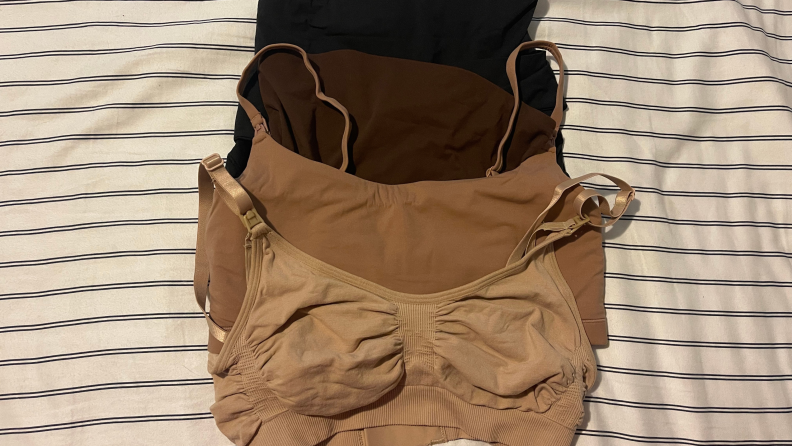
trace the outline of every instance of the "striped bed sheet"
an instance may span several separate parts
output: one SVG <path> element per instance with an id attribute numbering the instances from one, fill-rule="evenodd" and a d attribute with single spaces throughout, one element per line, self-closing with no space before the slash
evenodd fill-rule
<path id="1" fill-rule="evenodd" d="M 206 154 L 230 150 L 236 105 L 233 85 L 253 50 L 256 1 L 176 1 L 0 0 L 0 237 L 0 445 L 227 445 L 208 412 L 214 394 L 206 366 L 206 326 L 194 304 L 191 285 L 197 209 L 197 160 Z M 586 403 L 588 414 L 578 431 L 576 446 L 645 444 L 711 446 L 792 445 L 792 227 L 790 143 L 792 127 L 792 2 L 759 0 L 556 0 L 540 2 L 530 34 L 559 44 L 568 71 L 565 160 L 571 176 L 602 170 L 634 184 L 639 194 L 625 221 L 607 231 L 605 241 L 607 263 L 606 300 L 611 336 L 610 347 L 597 350 L 600 376 Z M 588 185 L 612 193 L 608 185 Z"/>

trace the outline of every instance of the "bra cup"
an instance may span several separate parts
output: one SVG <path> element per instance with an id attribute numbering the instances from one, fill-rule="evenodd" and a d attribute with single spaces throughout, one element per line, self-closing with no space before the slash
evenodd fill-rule
<path id="1" fill-rule="evenodd" d="M 398 384 L 404 372 L 401 338 L 398 333 L 395 305 L 369 293 L 333 279 L 310 274 L 301 264 L 280 258 L 276 262 L 270 249 L 264 259 L 264 272 L 259 288 L 259 295 L 266 289 L 266 297 L 256 300 L 249 317 L 256 324 L 249 324 L 246 334 L 247 344 L 252 351 L 254 365 L 268 387 L 287 409 L 305 415 L 331 416 L 373 403 Z"/>
<path id="2" fill-rule="evenodd" d="M 435 339 L 436 372 L 443 387 L 470 403 L 500 409 L 517 409 L 525 411 L 546 412 L 575 379 L 575 370 L 571 361 L 580 340 L 576 321 L 566 302 L 538 262 L 532 262 L 525 271 L 500 281 L 472 296 L 440 306 L 437 315 L 437 333 Z"/>

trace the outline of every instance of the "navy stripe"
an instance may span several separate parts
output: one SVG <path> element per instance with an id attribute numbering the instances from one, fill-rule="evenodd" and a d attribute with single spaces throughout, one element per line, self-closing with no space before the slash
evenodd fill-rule
<path id="1" fill-rule="evenodd" d="M 626 163 L 648 165 L 656 167 L 678 169 L 719 170 L 732 170 L 785 171 L 792 170 L 792 165 L 774 164 L 718 164 L 669 162 L 643 158 L 620 156 L 609 156 L 586 154 L 564 151 L 564 158 L 580 159 L 600 162 L 617 163 Z"/>
<path id="2" fill-rule="evenodd" d="M 705 249 L 685 248 L 671 247 L 652 245 L 635 245 L 610 242 L 603 243 L 604 248 L 632 251 L 661 252 L 665 253 L 691 255 L 720 256 L 735 256 L 792 258 L 792 253 L 777 251 L 759 251 L 737 250 L 725 250 Z"/>
<path id="3" fill-rule="evenodd" d="M 762 311 L 746 311 L 724 310 L 709 310 L 701 309 L 679 308 L 660 307 L 610 303 L 606 303 L 604 307 L 608 310 L 628 311 L 632 312 L 665 314 L 680 315 L 703 316 L 726 317 L 733 318 L 737 317 L 744 318 L 792 318 L 792 312 Z"/>
<path id="4" fill-rule="evenodd" d="M 673 113 L 687 113 L 720 114 L 752 113 L 765 112 L 792 112 L 792 107 L 783 104 L 775 105 L 764 105 L 737 107 L 715 108 L 688 106 L 665 106 L 650 104 L 643 104 L 631 102 L 605 100 L 603 99 L 568 97 L 564 101 L 571 104 L 576 103 L 609 107 L 617 107 L 642 110 L 646 110 Z"/>
<path id="5" fill-rule="evenodd" d="M 723 79 L 680 79 L 652 78 L 586 70 L 565 70 L 565 75 L 572 76 L 580 76 L 613 80 L 618 80 L 643 84 L 673 85 L 671 86 L 684 85 L 723 86 L 728 86 L 768 82 L 778 83 L 788 87 L 792 87 L 792 81 L 772 76 L 753 76 L 737 78 Z M 558 74 L 556 70 L 553 71 Z"/>
<path id="6" fill-rule="evenodd" d="M 680 278 L 661 276 L 650 276 L 611 272 L 606 271 L 605 276 L 608 279 L 616 279 L 632 281 L 695 285 L 716 286 L 741 287 L 760 287 L 758 288 L 770 287 L 785 288 L 792 287 L 792 282 L 770 281 L 733 280 L 727 279 L 709 279 L 687 278 Z"/>
<path id="7" fill-rule="evenodd" d="M 642 337 L 615 335 L 609 335 L 609 342 L 615 342 L 634 343 L 648 345 L 658 345 L 682 347 L 712 348 L 725 349 L 792 349 L 792 343 L 758 343 L 736 342 L 700 341 L 662 339 Z"/>
<path id="8" fill-rule="evenodd" d="M 227 80 L 238 81 L 239 75 L 214 74 L 206 73 L 172 72 L 148 72 L 143 73 L 104 75 L 90 76 L 60 79 L 24 80 L 4 81 L 0 81 L 0 88 L 5 87 L 57 86 L 81 83 L 96 82 L 124 81 L 146 79 L 189 79 L 212 80 Z"/>
<path id="9" fill-rule="evenodd" d="M 714 446 L 792 446 L 792 440 L 754 440 L 750 439 L 744 440 L 701 440 L 679 437 L 664 437 L 642 436 L 623 433 L 614 431 L 610 431 L 583 429 L 576 429 L 576 435 L 619 439 L 637 443 L 652 444 L 668 444 L 698 446 L 705 446 L 709 445 Z"/>
<path id="10" fill-rule="evenodd" d="M 83 113 L 113 109 L 164 109 L 177 108 L 200 107 L 237 107 L 238 101 L 181 101 L 183 102 L 119 103 L 111 103 L 92 106 L 27 109 L 0 111 L 0 117 L 7 117 L 33 115 L 60 115 L 78 113 Z"/>
<path id="11" fill-rule="evenodd" d="M 20 358 L 6 359 L 0 360 L 0 367 L 23 365 L 29 365 L 72 360 L 98 357 L 137 354 L 166 353 L 174 353 L 201 351 L 205 352 L 207 347 L 204 343 L 203 345 L 152 346 L 119 348 L 84 351 L 42 356 L 38 357 Z"/>
<path id="12" fill-rule="evenodd" d="M 641 402 L 593 396 L 587 396 L 583 400 L 590 403 L 632 408 L 654 410 L 664 410 L 677 411 L 691 413 L 724 413 L 747 414 L 775 414 L 792 413 L 792 407 L 737 407 L 715 406 L 693 406 L 661 403 Z"/>
<path id="13" fill-rule="evenodd" d="M 105 140 L 163 138 L 186 137 L 211 136 L 222 136 L 233 135 L 233 130 L 209 129 L 207 130 L 192 130 L 170 131 L 148 132 L 119 133 L 103 134 L 76 134 L 62 135 L 40 138 L 0 141 L 0 148 L 5 147 L 35 145 L 66 141 Z"/>
<path id="14" fill-rule="evenodd" d="M 58 296 L 91 292 L 113 290 L 133 289 L 157 287 L 193 287 L 193 280 L 161 280 L 158 281 L 124 282 L 118 283 L 96 284 L 27 292 L 6 293 L 0 294 L 0 300 L 25 299 Z"/>
<path id="15" fill-rule="evenodd" d="M 131 190 L 92 192 L 66 195 L 4 201 L 0 202 L 0 207 L 41 204 L 45 203 L 64 202 L 85 199 L 131 196 L 147 196 L 158 195 L 181 194 L 188 194 L 197 193 L 198 187 L 190 187 L 188 188 L 165 188 L 153 189 Z"/>
<path id="16" fill-rule="evenodd" d="M 135 257 L 144 257 L 166 255 L 195 255 L 195 249 L 189 248 L 179 248 L 166 249 L 161 249 L 139 250 L 117 251 L 92 253 L 36 259 L 0 262 L 0 269 L 7 268 L 37 266 L 56 264 L 80 261 L 118 258 Z"/>
<path id="17" fill-rule="evenodd" d="M 742 8 L 748 10 L 759 12 L 763 14 L 782 15 L 792 15 L 792 11 L 789 11 L 774 9 L 761 8 L 755 5 L 746 5 L 736 0 L 676 0 L 666 1 L 644 0 L 618 0 L 621 1 L 635 3 L 662 5 L 679 5 L 703 3 L 724 2 L 736 3 Z"/>
<path id="18" fill-rule="evenodd" d="M 112 227 L 123 226 L 135 226 L 181 224 L 197 224 L 197 218 L 164 218 L 160 219 L 124 220 L 80 223 L 68 225 L 0 231 L 0 237 L 19 236 L 43 234 Z M 643 215 L 624 215 L 622 220 L 685 226 L 718 227 L 755 227 L 775 229 L 792 229 L 792 223 L 784 223 L 753 221 L 716 221 L 672 219 L 668 218 Z"/>
<path id="19" fill-rule="evenodd" d="M 213 419 L 212 413 L 207 412 L 205 413 L 181 414 L 151 415 L 133 416 L 100 418 L 63 423 L 12 428 L 0 428 L 0 435 L 4 435 L 27 434 L 85 427 L 113 424 L 124 424 L 150 422 L 175 421 L 188 421 L 206 419 Z"/>
<path id="20" fill-rule="evenodd" d="M 566 124 L 561 127 L 564 132 L 573 131 L 601 134 L 612 134 L 627 135 L 633 137 L 645 137 L 659 139 L 702 142 L 742 142 L 765 141 L 792 141 L 792 134 L 764 135 L 759 134 L 753 135 L 718 136 L 714 135 L 695 135 L 671 133 L 666 133 L 628 129 L 587 126 Z"/>
<path id="21" fill-rule="evenodd" d="M 704 220 L 674 219 L 665 217 L 642 215 L 625 215 L 621 217 L 622 220 L 646 222 L 661 223 L 670 225 L 689 226 L 714 227 L 755 227 L 777 229 L 792 229 L 792 223 L 741 220 L 739 221 L 720 221 L 714 220 L 710 221 Z"/>
<path id="22" fill-rule="evenodd" d="M 772 61 L 784 64 L 792 64 L 792 59 L 785 59 L 774 56 L 764 50 L 749 48 L 739 49 L 735 49 L 724 51 L 699 51 L 679 53 L 655 52 L 640 51 L 617 47 L 600 46 L 573 44 L 555 43 L 560 49 L 564 49 L 580 51 L 593 51 L 627 55 L 637 57 L 666 58 L 664 59 L 680 59 L 696 57 L 709 58 L 715 58 L 750 55 L 758 55 L 763 56 Z"/>
<path id="23" fill-rule="evenodd" d="M 91 229 L 124 226 L 137 226 L 158 225 L 181 224 L 197 224 L 197 218 L 164 218 L 160 219 L 124 220 L 80 223 L 76 224 L 35 228 L 0 231 L 0 237 L 20 236 L 46 234 Z"/>
<path id="24" fill-rule="evenodd" d="M 200 2 L 221 1 L 223 0 L 0 0 L 0 6 L 13 5 L 45 4 L 52 3 L 88 2 L 122 2 L 126 1 L 133 2 L 160 2 L 183 3 Z"/>
<path id="25" fill-rule="evenodd" d="M 193 166 L 200 162 L 200 159 L 164 159 L 160 160 L 119 161 L 100 162 L 96 163 L 87 163 L 53 166 L 47 166 L 32 168 L 0 171 L 0 177 L 22 175 L 45 173 L 52 173 L 93 169 L 102 168 L 129 167 L 154 166 L 160 166 L 183 165 Z"/>
<path id="26" fill-rule="evenodd" d="M 14 60 L 47 57 L 90 56 L 106 55 L 130 53 L 166 49 L 180 49 L 203 50 L 247 52 L 253 52 L 254 46 L 227 45 L 217 44 L 189 43 L 162 43 L 143 46 L 120 48 L 94 49 L 53 50 L 30 52 L 6 54 L 0 54 L 0 60 Z"/>
<path id="27" fill-rule="evenodd" d="M 211 18 L 206 19 L 179 21 L 157 22 L 134 22 L 112 21 L 98 21 L 67 23 L 63 24 L 0 28 L 0 33 L 14 33 L 31 32 L 78 29 L 94 27 L 111 27 L 134 28 L 153 28 L 178 26 L 197 25 L 215 23 L 233 23 L 256 24 L 255 18 Z"/>
<path id="28" fill-rule="evenodd" d="M 35 324 L 31 324 L 4 326 L 0 326 L 0 333 L 25 332 L 88 325 L 99 323 L 140 321 L 163 320 L 188 319 L 204 319 L 203 313 L 197 312 L 183 313 L 154 313 L 113 315 L 74 319 Z"/>
<path id="29" fill-rule="evenodd" d="M 758 32 L 769 38 L 783 41 L 792 40 L 792 36 L 790 36 L 767 32 L 763 28 L 744 22 L 733 22 L 711 23 L 683 26 L 655 26 L 623 22 L 592 21 L 577 19 L 558 17 L 535 17 L 533 21 L 542 22 L 568 23 L 578 25 L 597 27 L 613 27 L 652 32 L 668 32 L 679 33 L 706 30 L 737 29 L 748 29 L 752 31 Z"/>
<path id="30" fill-rule="evenodd" d="M 664 378 L 688 380 L 736 381 L 753 382 L 761 382 L 792 381 L 792 374 L 782 375 L 760 375 L 726 374 L 692 373 L 627 368 L 605 365 L 597 365 L 597 371 L 600 372 L 657 378 Z"/>
<path id="31" fill-rule="evenodd" d="M 641 186 L 631 186 L 638 192 L 655 194 L 663 196 L 702 198 L 743 198 L 766 199 L 774 199 L 787 200 L 792 199 L 792 194 L 774 194 L 755 192 L 721 192 L 709 191 L 705 192 L 695 191 L 685 191 L 663 190 L 658 188 Z M 619 187 L 602 184 L 583 182 L 580 184 L 590 188 L 601 190 L 618 191 Z"/>
<path id="32" fill-rule="evenodd" d="M 68 395 L 73 395 L 82 393 L 109 390 L 150 388 L 155 387 L 175 387 L 201 385 L 209 385 L 213 384 L 212 378 L 195 378 L 193 379 L 157 380 L 143 381 L 113 382 L 62 388 L 44 390 L 31 392 L 18 392 L 14 393 L 0 394 L 0 401 L 5 400 L 13 400 L 39 398 Z"/>

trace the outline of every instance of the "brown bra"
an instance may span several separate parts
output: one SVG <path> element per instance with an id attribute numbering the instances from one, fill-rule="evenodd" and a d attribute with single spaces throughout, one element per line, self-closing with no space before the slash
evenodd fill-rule
<path id="1" fill-rule="evenodd" d="M 350 170 L 356 177 L 387 184 L 401 184 L 418 181 L 450 180 L 481 177 L 495 162 L 499 140 L 505 134 L 514 99 L 506 91 L 473 73 L 459 68 L 424 62 L 372 55 L 350 50 L 340 50 L 307 56 L 320 77 L 325 94 L 336 99 L 347 108 L 352 119 Z M 309 159 L 336 167 L 342 164 L 342 152 L 338 147 L 344 127 L 343 114 L 314 96 L 315 82 L 299 54 L 275 51 L 261 57 L 258 67 L 259 84 L 271 137 L 281 145 Z M 516 118 L 510 141 L 505 146 L 503 172 L 516 168 L 525 158 L 548 151 L 556 122 L 547 115 L 523 103 Z"/>

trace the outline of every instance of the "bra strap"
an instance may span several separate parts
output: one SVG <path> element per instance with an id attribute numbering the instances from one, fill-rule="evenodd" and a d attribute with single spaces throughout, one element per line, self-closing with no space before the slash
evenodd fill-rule
<path id="1" fill-rule="evenodd" d="M 506 70 L 514 97 L 514 105 L 513 109 L 506 132 L 499 144 L 497 151 L 497 156 L 495 165 L 488 169 L 486 173 L 487 177 L 500 173 L 504 165 L 503 154 L 504 147 L 512 133 L 519 111 L 520 106 L 522 102 L 519 92 L 519 84 L 516 72 L 516 61 L 519 54 L 526 49 L 539 48 L 543 49 L 551 53 L 556 60 L 559 66 L 559 76 L 555 106 L 550 118 L 556 122 L 550 142 L 554 145 L 556 136 L 560 127 L 563 117 L 564 70 L 562 57 L 556 45 L 551 42 L 538 40 L 522 43 L 512 52 L 507 60 L 506 66 Z"/>
<path id="2" fill-rule="evenodd" d="M 571 235 L 579 228 L 586 225 L 602 228 L 610 226 L 620 219 L 635 196 L 635 191 L 629 184 L 616 177 L 600 173 L 591 173 L 560 183 L 555 189 L 549 204 L 538 216 L 512 253 L 508 260 L 507 265 L 517 261 L 525 255 L 526 251 L 535 241 L 538 232 L 542 231 L 559 232 L 563 234 L 560 238 Z M 550 210 L 559 202 L 565 192 L 586 180 L 597 176 L 601 176 L 608 179 L 618 186 L 620 190 L 617 194 L 613 208 L 610 207 L 606 198 L 593 190 L 585 189 L 575 198 L 574 203 L 576 214 L 575 218 L 562 222 L 543 222 Z M 584 214 L 583 207 L 588 200 L 595 197 L 598 201 L 598 206 L 602 215 L 609 218 L 608 222 L 601 224 L 596 224 L 592 222 L 589 216 Z"/>
<path id="3" fill-rule="evenodd" d="M 306 53 L 303 49 L 296 45 L 283 43 L 269 45 L 260 50 L 251 60 L 244 69 L 237 85 L 237 96 L 240 104 L 245 111 L 257 133 L 262 130 L 269 133 L 267 125 L 261 114 L 255 106 L 243 96 L 243 90 L 252 72 L 257 66 L 260 58 L 266 53 L 275 50 L 281 49 L 294 51 L 300 54 L 306 67 L 311 74 L 315 82 L 315 93 L 317 98 L 328 103 L 341 112 L 345 120 L 345 126 L 341 144 L 342 157 L 343 161 L 339 170 L 346 171 L 349 164 L 349 140 L 351 125 L 350 117 L 347 109 L 335 99 L 325 95 L 321 89 L 321 82 Z"/>
<path id="4" fill-rule="evenodd" d="M 199 212 L 196 247 L 194 279 L 194 290 L 196 301 L 207 321 L 211 335 L 220 342 L 224 342 L 227 332 L 217 324 L 206 311 L 206 303 L 208 295 L 209 275 L 209 263 L 206 251 L 205 237 L 209 213 L 211 209 L 213 200 L 213 193 L 215 189 L 228 207 L 240 218 L 250 233 L 258 226 L 265 224 L 256 210 L 248 194 L 230 174 L 225 169 L 222 158 L 216 153 L 203 159 L 200 164 L 198 180 L 199 188 Z"/>

